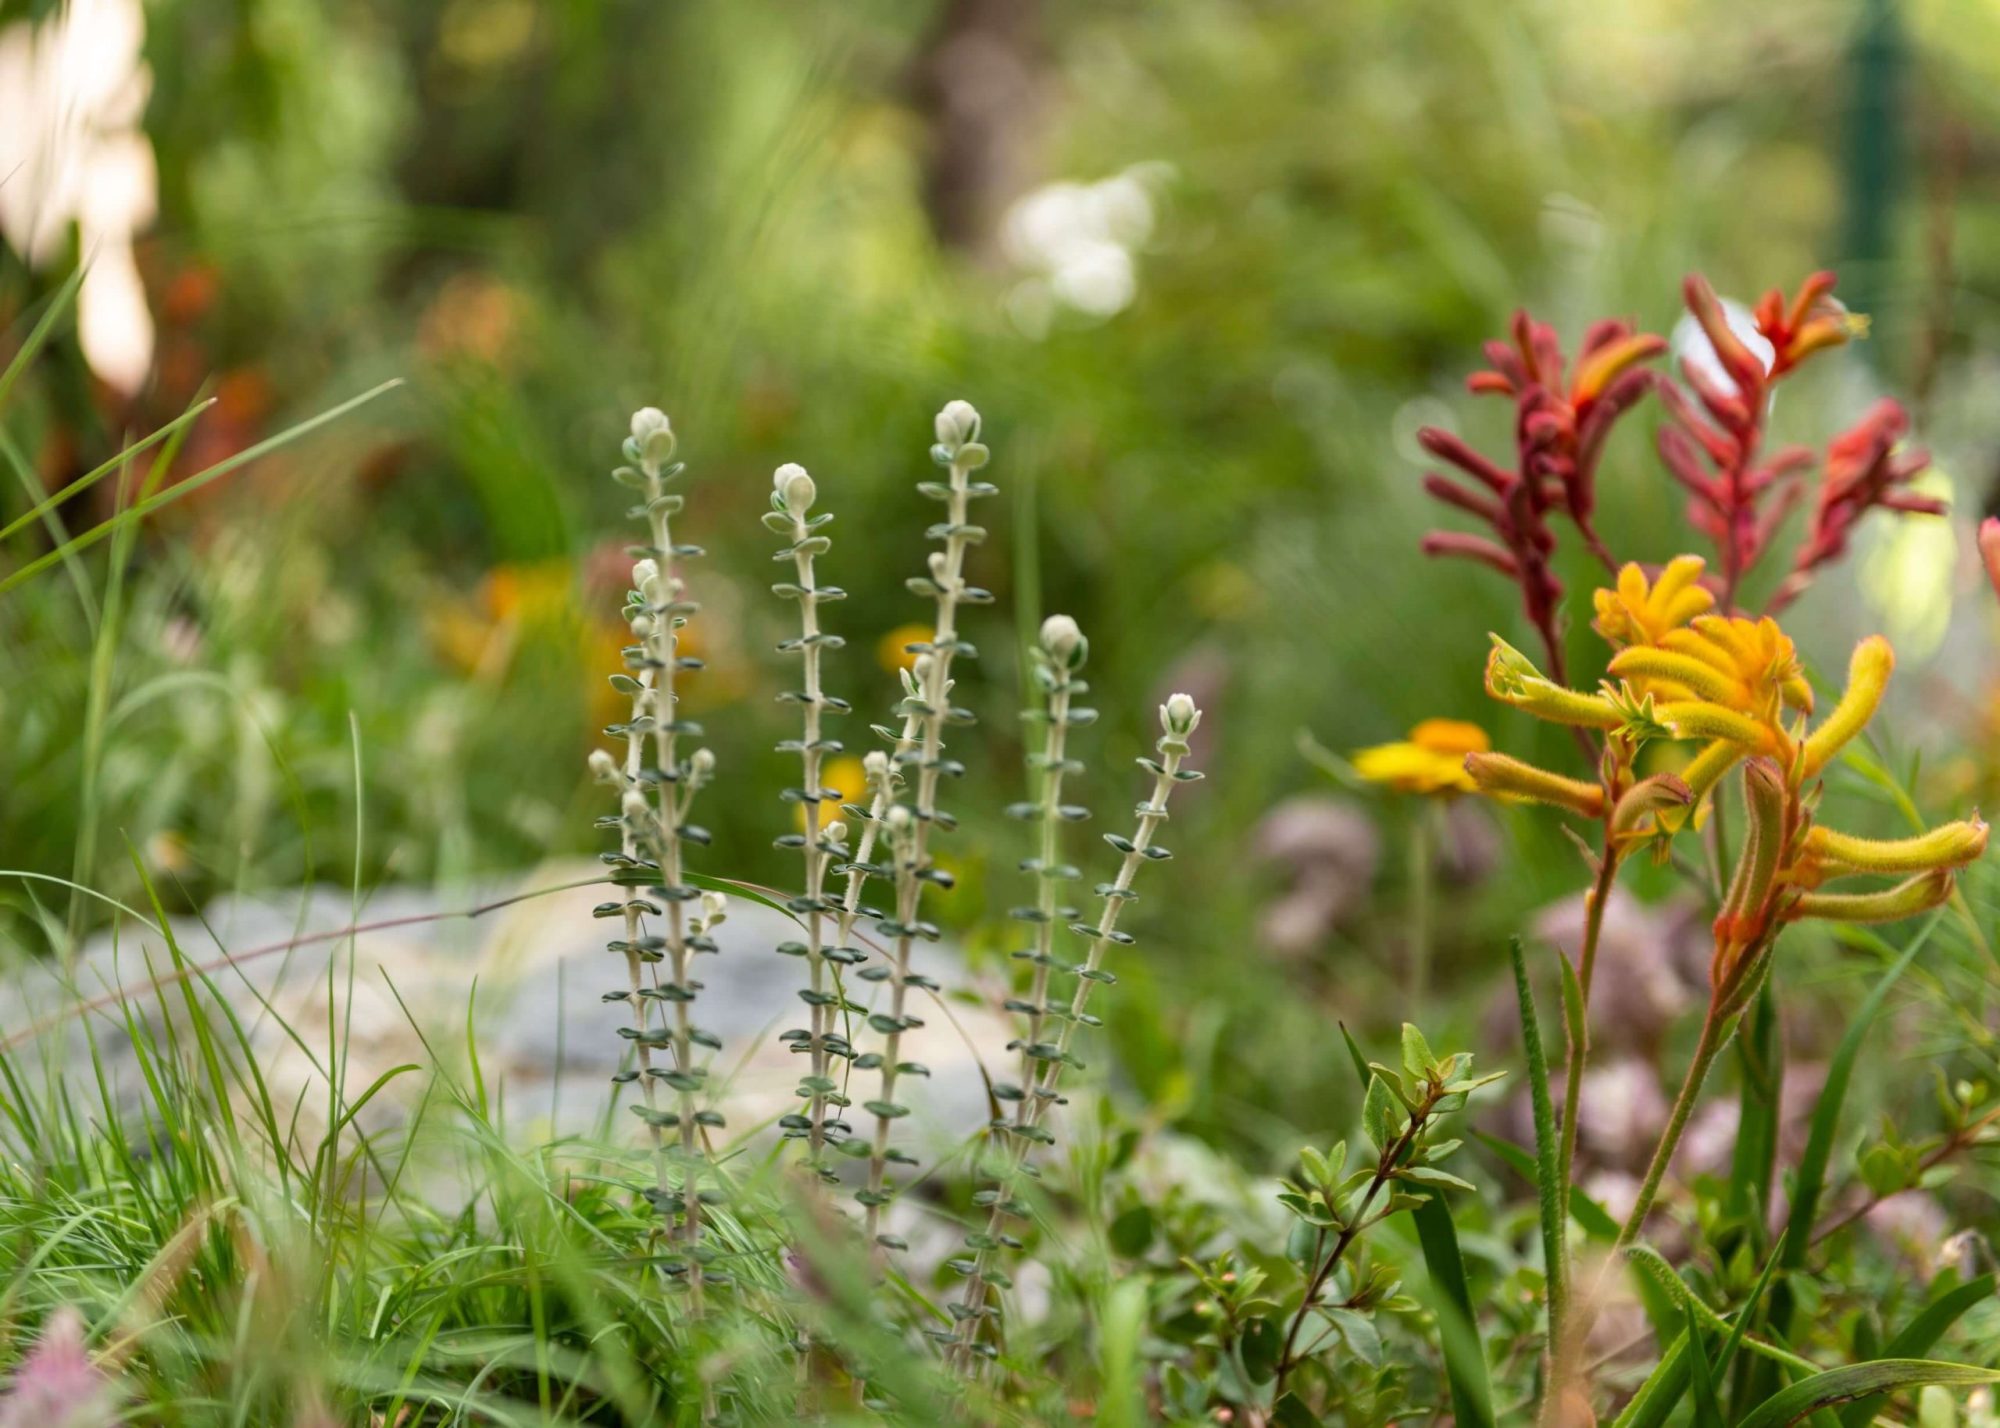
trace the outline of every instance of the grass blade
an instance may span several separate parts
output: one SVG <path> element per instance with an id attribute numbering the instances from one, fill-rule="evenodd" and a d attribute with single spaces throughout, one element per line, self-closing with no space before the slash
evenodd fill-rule
<path id="1" fill-rule="evenodd" d="M 1960 1364 L 1912 1359 L 1885 1359 L 1825 1371 L 1785 1388 L 1764 1401 L 1743 1418 L 1737 1428 L 1787 1428 L 1824 1409 L 1855 1402 L 1873 1396 L 1921 1386 L 1972 1387 L 2000 1382 L 2000 1371 Z"/>
<path id="2" fill-rule="evenodd" d="M 1464 1262 L 1452 1216 L 1440 1190 L 1424 1186 L 1412 1215 L 1431 1282 L 1436 1291 L 1434 1304 L 1455 1423 L 1460 1428 L 1494 1428 L 1495 1423 L 1486 1358 L 1478 1333 Z"/>
<path id="3" fill-rule="evenodd" d="M 313 417 L 299 423 L 141 501 L 56 548 L 22 566 L 0 580 L 0 596 L 7 593 L 74 552 L 95 544 L 132 522 L 141 521 L 155 511 L 333 421 L 401 385 L 401 379 L 392 379 Z"/>
<path id="4" fill-rule="evenodd" d="M 1536 1171 L 1541 1229 L 1549 1289 L 1549 1332 L 1552 1339 L 1559 1332 L 1567 1305 L 1567 1265 L 1565 1220 L 1558 1162 L 1559 1152 L 1545 1055 L 1520 938 L 1515 937 L 1510 946 L 1528 1067 L 1536 1141 Z"/>
<path id="5" fill-rule="evenodd" d="M 1996 1277 L 1988 1274 L 1941 1294 L 1928 1305 L 1885 1347 L 1882 1357 L 1890 1359 L 1918 1358 L 1927 1352 L 1960 1316 L 1995 1293 Z M 1872 1395 L 1847 1406 L 1838 1417 L 1843 1428 L 1862 1428 L 1882 1401 L 1880 1395 Z"/>
<path id="6" fill-rule="evenodd" d="M 1611 1428 L 1662 1428 L 1686 1392 L 1691 1372 L 1688 1333 L 1683 1330 L 1614 1422 Z"/>
<path id="7" fill-rule="evenodd" d="M 1891 990 L 1938 925 L 1939 916 L 1932 916 L 1856 1010 L 1828 1068 L 1824 1086 L 1811 1119 L 1808 1138 L 1796 1176 L 1787 1235 L 1785 1268 L 1800 1268 L 1812 1242 L 1812 1234 L 1844 1100 L 1863 1040 Z"/>

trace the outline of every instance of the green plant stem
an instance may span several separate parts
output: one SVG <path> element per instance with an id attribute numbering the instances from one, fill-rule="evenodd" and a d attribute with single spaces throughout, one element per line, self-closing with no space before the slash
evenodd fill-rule
<path id="1" fill-rule="evenodd" d="M 1636 1240 L 1645 1222 L 1713 1062 L 1727 1040 L 1726 1018 L 1711 1005 L 1682 1085 L 1672 1107 L 1666 1127 L 1652 1157 L 1635 1204 L 1621 1228 L 1605 1262 L 1606 1267 L 1620 1259 L 1625 1248 Z"/>
<path id="2" fill-rule="evenodd" d="M 1039 831 L 1034 962 L 1027 1018 L 1027 1035 L 1023 1043 L 1017 1080 L 1023 1096 L 1016 1106 L 1016 1122 L 1021 1124 L 1029 1099 L 1027 1092 L 1037 1078 L 1039 1066 L 1031 1052 L 1042 1042 L 1046 1018 L 1054 933 L 1058 912 L 1061 795 L 1066 763 L 1066 741 L 1072 693 L 1067 677 L 1050 694 L 1044 745 L 1038 819 Z"/>
<path id="3" fill-rule="evenodd" d="M 1410 885 L 1410 941 L 1408 995 L 1412 1020 L 1419 1015 L 1426 999 L 1432 953 L 1432 906 L 1434 890 L 1432 870 L 1431 805 L 1427 799 L 1416 804 L 1411 822 L 1408 852 Z"/>
<path id="4" fill-rule="evenodd" d="M 1289 1375 L 1303 1357 L 1295 1354 L 1299 1334 L 1322 1289 L 1339 1265 L 1349 1247 L 1368 1224 L 1367 1213 L 1377 1195 L 1393 1174 L 1401 1159 L 1422 1129 L 1428 1114 L 1427 1108 L 1423 1111 L 1412 1112 L 1401 1135 L 1381 1156 L 1376 1170 L 1350 1222 L 1343 1226 L 1332 1248 L 1310 1278 L 1300 1304 L 1289 1325 L 1278 1361 L 1272 1394 L 1274 1404 L 1283 1397 Z M 1325 1244 L 1323 1227 L 1315 1246 Z"/>
<path id="5" fill-rule="evenodd" d="M 1043 1135 L 1039 1124 L 1048 1105 L 1054 1103 L 1074 1032 L 1083 1019 L 1092 987 L 1100 978 L 1102 960 L 1114 936 L 1123 904 L 1132 897 L 1131 886 L 1161 824 L 1168 820 L 1167 804 L 1185 755 L 1185 747 L 1162 748 L 1158 774 L 1116 878 L 1104 894 L 1104 905 L 1055 1047 L 1031 1045 L 1024 1050 L 1041 1054 L 1023 1059 L 1036 1062 L 1024 1086 L 996 1182 L 997 1193 L 960 1302 L 966 1312 L 956 1338 L 947 1351 L 947 1362 L 962 1370 L 970 1363 L 1001 1238 L 1011 1214 L 1010 1203 L 1033 1141 Z"/>
<path id="6" fill-rule="evenodd" d="M 679 655 L 678 624 L 683 615 L 682 586 L 671 565 L 675 557 L 664 479 L 657 466 L 648 466 L 648 509 L 653 557 L 660 565 L 659 579 L 668 598 L 652 610 L 653 625 L 645 641 L 651 667 L 641 672 L 642 694 L 652 715 L 653 753 L 658 792 L 654 830 L 665 909 L 665 949 L 673 977 L 672 1043 L 674 1064 L 679 1076 L 677 1119 L 681 1181 L 682 1221 L 679 1236 L 688 1247 L 687 1274 L 692 1311 L 703 1312 L 703 1277 L 698 1249 L 702 1233 L 698 1167 L 701 1156 L 696 1118 L 696 1085 L 701 1073 L 695 1064 L 690 1009 L 692 996 L 691 957 L 683 900 L 690 892 L 684 881 L 682 826 L 696 790 L 692 779 L 684 779 L 678 763 L 677 738 L 681 731 L 676 683 Z"/>
<path id="7" fill-rule="evenodd" d="M 915 715 L 917 773 L 914 806 L 916 817 L 907 861 L 899 856 L 897 870 L 897 934 L 889 977 L 891 1030 L 884 1035 L 878 1102 L 891 1108 L 900 1071 L 901 1034 L 906 1015 L 907 990 L 922 891 L 929 871 L 929 837 L 938 817 L 936 795 L 943 764 L 943 728 L 950 706 L 951 670 L 958 643 L 956 617 L 963 591 L 963 558 L 974 538 L 969 522 L 969 467 L 955 460 L 950 467 L 942 570 L 936 580 L 936 616 L 929 660 Z M 870 1162 L 863 1228 L 871 1245 L 880 1251 L 880 1225 L 885 1193 L 892 1114 L 878 1111 Z"/>
<path id="8" fill-rule="evenodd" d="M 810 1163 L 817 1169 L 824 1151 L 825 1083 L 830 1062 L 825 1040 L 831 1029 L 834 1009 L 823 1001 L 827 966 L 824 954 L 824 889 L 829 858 L 822 844 L 824 819 L 822 805 L 823 730 L 821 722 L 825 701 L 821 683 L 821 649 L 823 638 L 818 622 L 819 595 L 811 549 L 800 549 L 812 536 L 804 509 L 793 513 L 794 566 L 800 590 L 802 679 L 801 807 L 804 815 L 805 939 L 812 996 L 809 1008 L 809 1061 L 814 1087 L 808 1106 L 808 1146 Z"/>
<path id="9" fill-rule="evenodd" d="M 1606 909 L 1620 865 L 1620 856 L 1611 839 L 1608 823 L 1596 878 L 1586 897 L 1585 922 L 1576 971 L 1581 1003 L 1581 1027 L 1569 1048 L 1559 1132 L 1558 1185 L 1562 1204 L 1558 1223 L 1567 1234 L 1575 1152 L 1578 1138 L 1581 1090 L 1589 1047 L 1588 1016 L 1594 976 L 1594 966 Z M 1567 1325 L 1552 1318 L 1550 1329 L 1550 1353 L 1553 1361 L 1561 1363 L 1560 1351 L 1565 1347 Z M 1560 1317 L 1567 1317 L 1569 1302 L 1566 1285 L 1552 1286 L 1549 1304 L 1562 1307 Z M 1567 1273 L 1566 1261 L 1551 1267 L 1552 1276 Z"/>

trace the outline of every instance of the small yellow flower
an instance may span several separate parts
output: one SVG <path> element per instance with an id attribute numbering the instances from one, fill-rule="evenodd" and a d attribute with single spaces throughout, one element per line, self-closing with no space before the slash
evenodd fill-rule
<path id="1" fill-rule="evenodd" d="M 841 805 L 866 803 L 868 796 L 867 782 L 862 759 L 844 755 L 825 760 L 820 771 L 821 788 L 837 791 L 838 797 L 822 801 L 820 819 L 822 826 L 842 817 Z M 797 807 L 796 821 L 801 832 L 807 829 L 806 807 L 802 804 Z"/>
<path id="2" fill-rule="evenodd" d="M 1490 750 L 1490 739 L 1479 726 L 1463 721 L 1430 718 L 1417 724 L 1406 741 L 1387 743 L 1360 750 L 1352 758 L 1357 775 L 1369 781 L 1386 784 L 1399 791 L 1435 795 L 1447 795 L 1474 790 L 1475 784 L 1465 765 L 1466 755 Z"/>
<path id="3" fill-rule="evenodd" d="M 908 646 L 931 641 L 935 633 L 931 625 L 919 623 L 909 623 L 892 629 L 878 641 L 876 652 L 878 664 L 887 672 L 891 673 L 912 668 L 917 656 Z"/>
<path id="4" fill-rule="evenodd" d="M 1657 581 L 1649 581 L 1641 567 L 1635 563 L 1622 567 L 1614 589 L 1598 589 L 1594 595 L 1596 617 L 1592 627 L 1613 646 L 1658 645 L 1669 631 L 1680 628 L 1714 608 L 1714 597 L 1698 583 L 1706 565 L 1700 557 L 1681 556 L 1666 564 Z"/>

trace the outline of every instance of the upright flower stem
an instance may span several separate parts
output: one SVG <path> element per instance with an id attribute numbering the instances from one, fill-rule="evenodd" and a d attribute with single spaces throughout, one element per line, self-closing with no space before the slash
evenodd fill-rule
<path id="1" fill-rule="evenodd" d="M 1712 1007 L 1704 1019 L 1697 1045 L 1682 1085 L 1673 1104 L 1666 1127 L 1652 1157 L 1633 1208 L 1621 1228 L 1606 1262 L 1608 1268 L 1637 1237 L 1642 1229 L 1712 1065 L 1727 1039 L 1726 1019 Z"/>
<path id="2" fill-rule="evenodd" d="M 1038 824 L 1038 853 L 1032 865 L 1038 894 L 1033 912 L 1034 946 L 1029 958 L 1033 966 L 1017 1082 L 1022 1098 L 1016 1105 L 1018 1117 L 1027 1103 L 1026 1090 L 1034 1081 L 1038 1066 L 1030 1053 L 1043 1039 L 1053 955 L 1053 938 L 1059 915 L 1058 893 L 1068 874 L 1061 861 L 1062 793 L 1064 780 L 1070 766 L 1066 751 L 1075 683 L 1064 671 L 1055 675 L 1048 695 L 1043 746 L 1035 760 L 1040 770 L 1040 796 L 1034 814 Z"/>
<path id="3" fill-rule="evenodd" d="M 1558 1178 L 1562 1200 L 1562 1233 L 1567 1233 L 1569 1202 L 1572 1191 L 1579 1122 L 1581 1089 L 1589 1048 L 1588 1019 L 1595 959 L 1602 931 L 1605 910 L 1619 869 L 1620 855 L 1607 827 L 1596 878 L 1586 897 L 1585 922 L 1576 971 L 1581 1004 L 1581 1029 L 1569 1049 L 1560 1126 Z M 1551 1356 L 1557 1358 L 1568 1326 L 1553 1321 L 1550 1326 Z M 1567 1285 L 1550 1294 L 1550 1305 L 1567 1307 Z M 1552 1267 L 1551 1274 L 1561 1274 L 1561 1267 Z"/>
<path id="4" fill-rule="evenodd" d="M 979 1194 L 990 1207 L 985 1231 L 967 1236 L 965 1243 L 975 1251 L 963 1295 L 952 1311 L 957 1325 L 946 1351 L 947 1363 L 962 1371 L 968 1367 L 978 1345 L 980 1321 L 991 1312 L 986 1303 L 988 1287 L 1004 1281 L 997 1269 L 998 1253 L 1011 1246 L 1005 1234 L 1009 1217 L 1025 1215 L 1028 1207 L 1015 1195 L 1020 1175 L 1028 1169 L 1029 1146 L 1054 1140 L 1040 1124 L 1049 1106 L 1060 1101 L 1058 1090 L 1064 1067 L 1075 1063 L 1070 1050 L 1076 1027 L 1087 1021 L 1087 1006 L 1093 984 L 1115 980 L 1101 966 L 1111 944 L 1133 940 L 1116 928 L 1124 903 L 1136 896 L 1131 889 L 1140 864 L 1169 855 L 1153 841 L 1169 816 L 1168 801 L 1176 784 L 1199 776 L 1181 768 L 1188 752 L 1186 738 L 1201 716 L 1185 695 L 1176 695 L 1162 711 L 1166 732 L 1159 744 L 1159 761 L 1141 760 L 1156 776 L 1148 798 L 1138 806 L 1136 829 L 1130 838 L 1108 838 L 1124 854 L 1115 880 L 1098 888 L 1105 904 L 1095 925 L 1076 923 L 1072 929 L 1091 938 L 1067 1011 L 1049 1008 L 1044 1015 L 1059 1017 L 1062 1024 L 1054 1042 L 1033 1039 L 1024 1046 L 1024 1094 L 1015 1109 L 994 1187 Z"/>
<path id="5" fill-rule="evenodd" d="M 889 972 L 889 1010 L 876 1028 L 884 1032 L 877 1098 L 867 1104 L 876 1121 L 864 1207 L 865 1234 L 872 1243 L 879 1243 L 881 1211 L 891 1198 L 887 1183 L 892 1123 L 908 1112 L 895 1101 L 896 1084 L 905 1067 L 900 1058 L 902 1032 L 916 1024 L 907 1017 L 907 993 L 911 982 L 913 945 L 918 936 L 922 889 L 933 877 L 929 851 L 930 833 L 938 821 L 937 790 L 944 763 L 943 725 L 950 710 L 951 666 L 958 648 L 957 613 L 964 586 L 962 561 L 974 537 L 968 521 L 969 467 L 958 461 L 951 463 L 943 560 L 934 567 L 932 582 L 937 587 L 935 628 L 929 649 L 916 670 L 918 686 L 915 748 L 900 753 L 905 762 L 915 761 L 914 818 L 905 847 L 893 850 L 896 893 L 893 960 Z"/>
<path id="6" fill-rule="evenodd" d="M 882 1212 L 895 1196 L 887 1175 L 890 1162 L 915 1163 L 891 1146 L 892 1125 L 909 1111 L 894 1100 L 900 1076 L 929 1073 L 902 1058 L 902 1033 L 923 1024 L 907 1011 L 910 987 L 935 987 L 911 965 L 915 941 L 936 939 L 936 928 L 921 919 L 922 890 L 929 882 L 949 887 L 950 878 L 933 867 L 929 843 L 935 827 L 952 823 L 936 802 L 941 776 L 959 769 L 944 757 L 943 729 L 947 722 L 970 722 L 971 715 L 950 705 L 954 658 L 974 651 L 958 635 L 958 617 L 962 605 L 989 601 L 991 596 L 964 581 L 965 553 L 986 534 L 969 520 L 971 501 L 995 489 L 970 477 L 988 461 L 988 449 L 979 442 L 980 416 L 967 402 L 953 401 L 937 414 L 933 459 L 948 470 L 946 483 L 922 483 L 920 490 L 945 504 L 945 519 L 929 531 L 943 546 L 928 558 L 929 576 L 911 580 L 911 587 L 934 599 L 933 631 L 904 680 L 903 725 L 890 758 L 871 755 L 873 795 L 858 857 L 848 865 L 849 880 L 837 919 L 843 947 L 861 910 L 859 899 L 864 877 L 884 870 L 867 862 L 878 841 L 887 843 L 895 895 L 894 913 L 877 928 L 893 944 L 888 966 L 866 968 L 863 978 L 889 983 L 888 1009 L 870 1014 L 869 1025 L 884 1038 L 880 1050 L 855 1059 L 855 1069 L 879 1071 L 878 1094 L 864 1106 L 875 1117 L 866 1187 L 855 1195 L 864 1208 L 864 1231 L 876 1251 L 901 1248 L 901 1240 L 882 1232 Z M 895 802 L 897 776 L 914 764 L 910 804 Z"/>
<path id="7" fill-rule="evenodd" d="M 844 598 L 844 591 L 816 583 L 815 558 L 829 543 L 814 532 L 832 517 L 809 518 L 817 490 L 805 468 L 787 463 L 773 474 L 772 512 L 765 517 L 768 528 L 790 537 L 790 545 L 776 557 L 793 561 L 796 584 L 775 587 L 798 601 L 801 634 L 779 648 L 801 655 L 802 688 L 785 696 L 801 706 L 802 738 L 780 750 L 796 749 L 800 757 L 801 784 L 788 795 L 798 798 L 804 831 L 797 838 L 803 858 L 803 892 L 788 908 L 803 921 L 804 941 L 779 950 L 804 953 L 808 966 L 809 1027 L 806 1034 L 810 1073 L 801 1089 L 808 1103 L 803 1132 L 812 1170 L 820 1173 L 826 1141 L 826 1117 L 838 997 L 827 990 L 826 919 L 839 909 L 826 899 L 826 879 L 837 843 L 829 842 L 823 781 L 824 757 L 842 746 L 825 737 L 821 721 L 827 712 L 846 712 L 847 702 L 827 695 L 822 686 L 822 651 L 841 648 L 843 640 L 820 629 L 820 603 Z M 787 1132 L 798 1134 L 794 1117 L 785 1120 Z"/>
<path id="8" fill-rule="evenodd" d="M 1410 864 L 1410 920 L 1409 997 L 1412 1017 L 1418 1015 L 1427 995 L 1433 940 L 1432 902 L 1433 898 L 1433 855 L 1431 831 L 1431 808 L 1428 802 L 1419 802 L 1412 811 L 1408 856 Z"/>
<path id="9" fill-rule="evenodd" d="M 666 993 L 673 1006 L 674 1072 L 666 1079 L 678 1092 L 677 1125 L 681 1165 L 682 1238 L 692 1251 L 699 1247 L 702 1231 L 699 1191 L 698 1095 L 705 1075 L 695 1062 L 690 1006 L 695 994 L 685 905 L 693 891 L 685 885 L 682 831 L 699 781 L 681 769 L 676 752 L 679 734 L 701 732 L 679 719 L 676 675 L 679 658 L 678 626 L 692 606 L 681 598 L 680 579 L 664 574 L 666 600 L 657 604 L 646 644 L 653 695 L 653 757 L 659 777 L 656 834 L 661 889 L 665 903 L 665 942 L 673 979 Z M 648 510 L 656 559 L 670 560 L 674 557 L 669 510 L 658 471 L 650 471 Z M 697 1313 L 702 1303 L 702 1269 L 699 1254 L 689 1253 L 688 1282 Z"/>
<path id="10" fill-rule="evenodd" d="M 648 1194 L 660 1214 L 679 1213 L 673 1237 L 687 1249 L 685 1268 L 694 1311 L 700 1313 L 703 1297 L 700 1182 L 701 1127 L 722 1125 L 722 1117 L 698 1104 L 707 1072 L 696 1063 L 695 1046 L 718 1044 L 692 1024 L 692 955 L 715 948 L 707 930 L 722 919 L 721 898 L 691 910 L 685 905 L 701 898 L 685 881 L 684 848 L 687 841 L 705 841 L 707 835 L 687 822 L 695 797 L 712 773 L 714 757 L 704 748 L 682 758 L 678 740 L 701 730 L 678 716 L 677 673 L 701 663 L 680 654 L 678 630 L 698 607 L 686 599 L 671 563 L 701 552 L 673 544 L 671 518 L 683 501 L 666 489 L 681 468 L 671 462 L 676 442 L 665 414 L 650 408 L 635 414 L 625 452 L 634 465 L 620 468 L 614 476 L 642 498 L 631 514 L 646 519 L 650 543 L 639 550 L 626 615 L 636 644 L 625 651 L 627 670 L 612 682 L 632 698 L 632 718 L 608 731 L 625 739 L 622 763 L 599 751 L 590 761 L 600 779 L 620 787 L 620 853 L 611 857 L 627 888 L 643 880 L 659 903 L 635 896 L 598 908 L 599 915 L 622 915 L 625 937 L 613 946 L 626 960 L 627 986 L 609 998 L 629 1002 L 634 1022 L 622 1031 L 635 1045 L 638 1068 L 618 1078 L 639 1080 L 644 1104 L 633 1107 L 647 1126 L 655 1153 L 654 1189 Z M 660 1107 L 656 1080 L 677 1094 L 674 1111 Z M 645 970 L 665 962 L 672 980 L 663 985 Z M 656 1025 L 649 1005 L 659 1000 L 673 1005 Z M 646 916 L 662 918 L 662 934 L 647 935 Z M 670 1158 L 680 1164 L 677 1190 L 665 1171 Z M 670 1050 L 670 1066 L 655 1065 L 654 1051 Z M 668 1129 L 677 1131 L 677 1145 L 669 1146 Z"/>

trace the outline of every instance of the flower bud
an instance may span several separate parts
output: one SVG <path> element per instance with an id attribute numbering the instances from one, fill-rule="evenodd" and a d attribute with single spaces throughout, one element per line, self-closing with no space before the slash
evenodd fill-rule
<path id="1" fill-rule="evenodd" d="M 932 579 L 940 588 L 950 590 L 955 583 L 951 575 L 950 561 L 943 551 L 932 551 L 927 558 L 927 566 Z"/>
<path id="2" fill-rule="evenodd" d="M 826 824 L 822 830 L 825 841 L 836 845 L 845 843 L 848 836 L 848 826 L 843 820 L 835 819 Z"/>
<path id="3" fill-rule="evenodd" d="M 624 794 L 621 805 L 624 817 L 631 823 L 642 823 L 650 816 L 650 807 L 643 793 L 636 789 L 631 789 Z"/>
<path id="4" fill-rule="evenodd" d="M 630 622 L 630 628 L 633 635 L 637 638 L 643 640 L 649 637 L 655 629 L 655 622 L 650 615 L 638 614 Z"/>
<path id="5" fill-rule="evenodd" d="M 651 558 L 644 558 L 635 563 L 632 570 L 632 580 L 634 588 L 644 597 L 650 600 L 661 574 L 657 562 Z"/>
<path id="6" fill-rule="evenodd" d="M 727 906 L 725 896 L 718 891 L 709 890 L 702 893 L 701 898 L 703 923 L 705 928 L 713 928 L 725 919 Z"/>
<path id="7" fill-rule="evenodd" d="M 891 837 L 900 837 L 908 834 L 913 825 L 913 814 L 906 804 L 893 804 L 886 812 L 884 820 L 887 831 Z"/>
<path id="8" fill-rule="evenodd" d="M 863 761 L 864 776 L 869 786 L 879 786 L 889 779 L 891 766 L 888 755 L 879 749 L 866 754 Z"/>
<path id="9" fill-rule="evenodd" d="M 795 516 L 803 516 L 812 506 L 816 498 L 816 485 L 804 467 L 796 463 L 785 463 L 777 468 L 773 478 L 774 490 L 788 511 Z"/>
<path id="10" fill-rule="evenodd" d="M 635 412 L 631 420 L 630 434 L 642 460 L 655 469 L 671 458 L 675 450 L 676 440 L 666 414 L 655 407 L 647 407 Z"/>
<path id="11" fill-rule="evenodd" d="M 953 400 L 945 405 L 936 415 L 934 426 L 937 442 L 945 447 L 954 449 L 977 438 L 980 428 L 980 415 L 970 403 L 963 400 Z"/>
<path id="12" fill-rule="evenodd" d="M 1050 615 L 1041 626 L 1039 634 L 1041 646 L 1055 661 L 1065 666 L 1086 649 L 1086 643 L 1077 622 L 1068 615 Z"/>
<path id="13" fill-rule="evenodd" d="M 1174 693 L 1159 709 L 1162 730 L 1171 737 L 1185 740 L 1199 724 L 1202 715 L 1191 696 L 1184 693 Z"/>
<path id="14" fill-rule="evenodd" d="M 1878 635 L 1860 641 L 1851 657 L 1847 687 L 1840 701 L 1805 743 L 1805 777 L 1815 777 L 1837 756 L 1842 748 L 1861 733 L 1878 708 L 1895 664 L 1895 655 L 1887 640 Z"/>
<path id="15" fill-rule="evenodd" d="M 588 767 L 593 776 L 601 782 L 614 782 L 620 777 L 620 771 L 616 762 L 610 754 L 603 749 L 592 750 L 588 758 Z"/>
<path id="16" fill-rule="evenodd" d="M 1525 799 L 1568 809 L 1585 817 L 1600 818 L 1604 811 L 1604 791 L 1600 785 L 1565 777 L 1502 754 L 1475 750 L 1464 757 L 1463 766 L 1481 792 L 1498 797 Z"/>
<path id="17" fill-rule="evenodd" d="M 688 763 L 691 776 L 696 783 L 705 782 L 713 773 L 716 766 L 716 756 L 709 748 L 703 747 L 695 750 L 689 758 Z"/>

